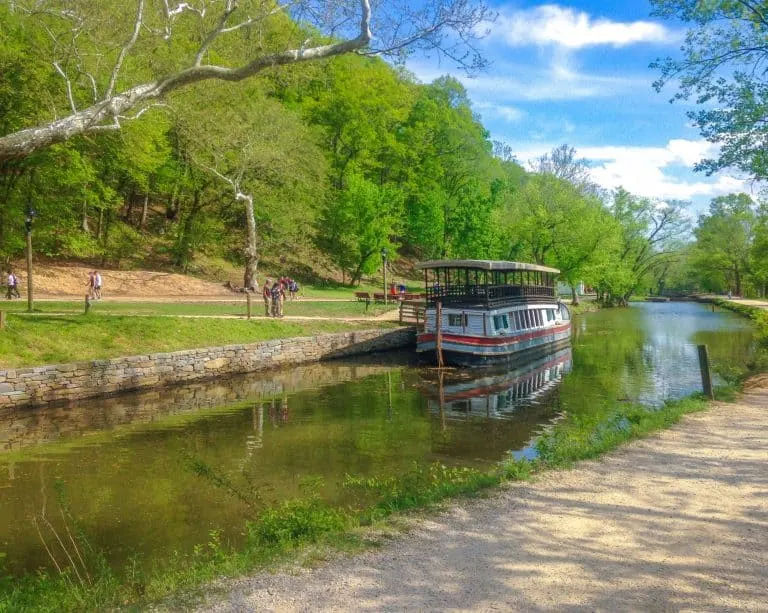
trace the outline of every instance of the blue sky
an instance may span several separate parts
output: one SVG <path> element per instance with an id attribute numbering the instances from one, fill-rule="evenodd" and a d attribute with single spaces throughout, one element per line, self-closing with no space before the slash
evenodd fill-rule
<path id="1" fill-rule="evenodd" d="M 674 199 L 692 201 L 694 210 L 701 210 L 714 196 L 741 191 L 751 192 L 748 183 L 724 172 L 711 177 L 691 171 L 695 163 L 704 157 L 711 157 L 715 151 L 689 124 L 686 113 L 691 107 L 684 103 L 668 103 L 675 90 L 670 87 L 657 94 L 651 84 L 659 74 L 648 66 L 656 57 L 679 56 L 679 48 L 685 34 L 685 25 L 650 17 L 652 6 L 647 0 L 628 0 L 616 2 L 589 0 L 548 3 L 519 0 L 492 4 L 499 17 L 480 44 L 484 54 L 492 63 L 488 70 L 471 78 L 443 62 L 421 60 L 409 62 L 409 68 L 425 83 L 443 74 L 451 74 L 462 80 L 493 139 L 509 143 L 522 164 L 564 143 L 574 146 L 580 156 L 591 161 L 594 179 L 605 188 L 624 187 L 635 194 L 661 200 Z"/>

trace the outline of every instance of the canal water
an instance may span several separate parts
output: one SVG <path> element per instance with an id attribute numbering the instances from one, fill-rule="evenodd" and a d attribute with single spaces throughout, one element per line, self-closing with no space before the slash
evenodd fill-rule
<path id="1" fill-rule="evenodd" d="M 414 367 L 409 353 L 377 354 L 360 360 L 311 365 L 275 372 L 78 403 L 72 406 L 0 412 L 0 572 L 17 575 L 52 564 L 45 547 L 76 532 L 117 567 L 133 559 L 147 565 L 178 552 L 187 553 L 218 529 L 227 542 L 236 542 L 253 511 L 234 491 L 267 505 L 316 493 L 333 504 L 356 505 L 355 492 L 342 486 L 346 475 L 383 477 L 405 473 L 416 465 L 438 461 L 447 465 L 486 466 L 509 455 L 533 455 L 535 436 L 555 420 L 593 413 L 624 402 L 656 406 L 700 389 L 696 344 L 708 344 L 717 379 L 732 376 L 742 370 L 752 351 L 752 330 L 746 318 L 693 303 L 639 303 L 628 309 L 608 309 L 574 318 L 571 346 L 503 371 L 456 372 L 439 381 L 432 370 Z M 72 516 L 65 523 L 62 509 Z"/>

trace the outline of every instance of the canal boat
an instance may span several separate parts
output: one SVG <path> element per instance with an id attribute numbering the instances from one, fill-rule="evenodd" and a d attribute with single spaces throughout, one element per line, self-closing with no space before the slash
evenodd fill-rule
<path id="1" fill-rule="evenodd" d="M 438 260 L 419 263 L 417 267 L 424 271 L 426 302 L 424 330 L 417 337 L 417 352 L 421 361 L 458 366 L 482 366 L 528 359 L 569 343 L 571 329 L 570 312 L 556 295 L 555 279 L 560 270 L 540 265 L 507 261 L 473 260 Z"/>

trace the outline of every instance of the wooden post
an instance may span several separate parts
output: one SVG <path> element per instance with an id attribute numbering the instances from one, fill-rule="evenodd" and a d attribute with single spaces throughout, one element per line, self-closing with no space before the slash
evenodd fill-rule
<path id="1" fill-rule="evenodd" d="M 31 222 L 27 222 L 29 223 L 26 234 L 26 254 L 27 276 L 27 294 L 28 306 L 27 311 L 31 313 L 33 310 L 33 289 L 32 256 L 32 239 Z"/>
<path id="2" fill-rule="evenodd" d="M 252 315 L 251 293 L 246 288 L 247 315 L 247 319 L 250 320 Z"/>
<path id="3" fill-rule="evenodd" d="M 438 366 L 438 368 L 443 368 L 444 364 L 442 350 L 442 302 L 438 299 L 436 302 L 436 351 Z"/>
<path id="4" fill-rule="evenodd" d="M 697 347 L 698 351 L 699 363 L 703 389 L 704 394 L 710 399 L 714 400 L 714 395 L 713 391 L 707 345 L 698 345 Z"/>
<path id="5" fill-rule="evenodd" d="M 0 329 L 5 329 L 6 325 L 7 314 L 6 311 L 4 311 L 0 310 Z"/>

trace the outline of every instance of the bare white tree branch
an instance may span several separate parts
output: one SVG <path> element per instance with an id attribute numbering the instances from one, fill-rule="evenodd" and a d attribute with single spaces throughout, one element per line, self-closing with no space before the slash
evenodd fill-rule
<path id="1" fill-rule="evenodd" d="M 132 35 L 128 42 L 122 48 L 111 74 L 110 81 L 104 96 L 106 98 L 112 96 L 122 65 L 127 54 L 137 41 L 143 21 L 144 5 L 144 0 L 139 0 L 138 5 L 136 18 Z"/>
<path id="2" fill-rule="evenodd" d="M 425 0 L 414 9 L 408 0 L 387 0 L 377 5 L 378 17 L 374 24 L 370 0 L 353 0 L 349 3 L 332 0 L 284 0 L 264 3 L 262 13 L 243 15 L 235 24 L 228 23 L 239 7 L 238 0 L 201 0 L 180 2 L 172 6 L 170 0 L 161 0 L 159 22 L 165 21 L 168 36 L 173 20 L 184 13 L 194 13 L 202 20 L 213 6 L 218 6 L 219 13 L 187 66 L 151 81 L 135 85 L 120 91 L 117 85 L 127 57 L 136 50 L 143 31 L 152 32 L 152 20 L 145 14 L 148 5 L 145 0 L 137 0 L 136 14 L 128 40 L 120 46 L 113 66 L 105 71 L 107 84 L 102 96 L 98 95 L 98 79 L 90 72 L 95 68 L 82 60 L 75 43 L 77 38 L 94 24 L 78 15 L 75 10 L 47 9 L 44 0 L 31 0 L 29 15 L 39 15 L 46 11 L 47 19 L 64 19 L 72 25 L 63 27 L 73 41 L 63 46 L 58 39 L 61 30 L 51 31 L 56 71 L 65 79 L 71 115 L 0 137 L 0 161 L 28 156 L 34 151 L 85 133 L 119 129 L 121 119 L 138 118 L 158 100 L 173 91 L 206 80 L 242 81 L 270 68 L 333 57 L 337 55 L 367 52 L 373 38 L 372 29 L 378 23 L 383 33 L 378 36 L 375 52 L 402 55 L 405 47 L 412 45 L 429 50 L 438 50 L 462 63 L 464 58 L 455 53 L 458 43 L 466 46 L 478 24 L 489 15 L 481 0 Z M 238 66 L 231 67 L 202 63 L 213 42 L 222 35 L 258 25 L 279 12 L 286 12 L 297 24 L 297 33 L 306 24 L 315 23 L 325 37 L 330 31 L 335 38 L 326 44 L 306 46 L 258 55 Z M 88 79 L 95 103 L 77 111 L 73 83 L 66 73 L 67 63 L 58 61 L 63 49 L 71 67 Z M 99 52 L 86 58 L 97 65 L 110 54 Z M 447 37 L 445 30 L 452 30 L 457 36 Z M 137 107 L 143 109 L 132 115 L 128 113 Z"/>
<path id="3" fill-rule="evenodd" d="M 70 106 L 72 113 L 77 113 L 77 108 L 74 99 L 71 85 L 71 81 L 64 71 L 62 69 L 60 65 L 57 61 L 53 61 L 53 65 L 57 72 L 61 75 L 65 82 L 67 96 Z"/>

